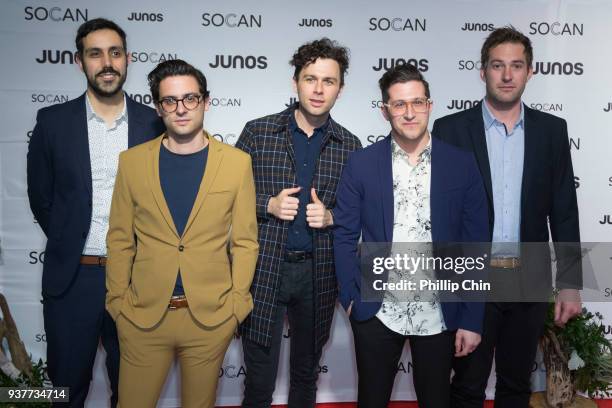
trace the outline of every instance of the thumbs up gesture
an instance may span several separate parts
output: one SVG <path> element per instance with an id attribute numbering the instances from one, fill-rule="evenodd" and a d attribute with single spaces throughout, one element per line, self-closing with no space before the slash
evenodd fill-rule
<path id="1" fill-rule="evenodd" d="M 311 196 L 312 202 L 307 205 L 306 212 L 306 220 L 308 224 L 311 228 L 325 228 L 333 224 L 333 220 L 332 213 L 324 207 L 325 206 L 318 197 L 314 188 L 311 188 Z"/>
<path id="2" fill-rule="evenodd" d="M 299 199 L 290 195 L 300 192 L 301 187 L 297 187 L 284 189 L 276 196 L 271 197 L 269 200 L 267 209 L 269 213 L 282 220 L 293 221 L 297 213 L 299 203 Z"/>

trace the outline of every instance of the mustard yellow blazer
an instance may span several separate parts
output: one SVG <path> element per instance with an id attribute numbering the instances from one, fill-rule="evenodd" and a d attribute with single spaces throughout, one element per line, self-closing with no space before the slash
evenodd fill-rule
<path id="1" fill-rule="evenodd" d="M 257 229 L 255 206 L 255 191 L 250 156 L 242 151 L 220 142 L 206 133 L 209 143 L 208 159 L 201 185 L 182 236 L 178 235 L 160 185 L 159 170 L 159 152 L 164 135 L 121 153 L 112 201 L 107 239 L 108 255 L 106 270 L 106 308 L 115 320 L 122 314 L 140 328 L 151 328 L 159 322 L 166 312 L 179 269 L 191 313 L 204 326 L 216 326 L 234 315 L 239 322 L 243 321 L 254 305 L 249 290 L 253 277 L 258 254 Z"/>

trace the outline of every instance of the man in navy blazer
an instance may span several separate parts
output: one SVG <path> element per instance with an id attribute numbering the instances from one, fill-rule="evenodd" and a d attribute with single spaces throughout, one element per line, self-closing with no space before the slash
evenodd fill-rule
<path id="1" fill-rule="evenodd" d="M 44 323 L 47 341 L 47 360 L 49 377 L 55 387 L 70 387 L 70 407 L 84 407 L 91 379 L 93 365 L 100 338 L 106 352 L 106 364 L 112 392 L 111 405 L 116 407 L 119 363 L 119 349 L 115 325 L 105 308 L 105 293 L 106 233 L 119 152 L 153 138 L 163 132 L 163 125 L 154 110 L 133 101 L 122 90 L 127 72 L 126 34 L 114 22 L 103 19 L 93 19 L 80 26 L 76 35 L 77 62 L 86 77 L 88 84 L 86 93 L 76 99 L 39 110 L 27 157 L 28 194 L 32 211 L 47 238 L 42 284 Z"/>
<path id="2" fill-rule="evenodd" d="M 565 244 L 555 246 L 557 265 L 556 287 L 561 290 L 556 298 L 554 321 L 560 327 L 582 310 L 578 290 L 581 286 L 578 209 L 566 122 L 561 118 L 528 108 L 520 99 L 532 73 L 533 49 L 529 38 L 511 26 L 497 29 L 489 34 L 481 49 L 481 79 L 486 83 L 486 97 L 476 107 L 435 120 L 432 132 L 435 138 L 450 143 L 475 154 L 486 190 L 492 245 L 489 275 L 504 277 L 510 289 L 486 304 L 482 341 L 476 352 L 456 364 L 452 387 L 453 407 L 474 408 L 483 406 L 486 388 L 494 357 L 496 370 L 495 408 L 525 408 L 529 406 L 531 377 L 538 341 L 543 331 L 552 283 L 551 263 L 548 249 L 549 227 L 553 242 Z M 541 254 L 537 246 L 543 246 L 546 251 Z"/>
<path id="3" fill-rule="evenodd" d="M 485 191 L 473 155 L 438 140 L 432 140 L 427 128 L 429 116 L 432 109 L 428 84 L 418 70 L 409 64 L 388 70 L 379 81 L 384 104 L 382 113 L 392 126 L 391 134 L 387 138 L 351 155 L 340 180 L 335 210 L 334 249 L 340 301 L 349 315 L 354 336 L 358 374 L 358 407 L 382 407 L 389 401 L 399 360 L 406 338 L 410 341 L 414 371 L 414 385 L 419 403 L 427 407 L 450 407 L 450 377 L 453 355 L 465 356 L 476 348 L 480 340 L 483 311 L 483 302 L 441 302 L 435 297 L 429 301 L 396 301 L 387 291 L 380 299 L 368 298 L 364 284 L 371 282 L 361 276 L 358 243 L 360 237 L 364 243 L 383 243 L 416 242 L 422 244 L 473 242 L 487 241 L 489 234 Z"/>

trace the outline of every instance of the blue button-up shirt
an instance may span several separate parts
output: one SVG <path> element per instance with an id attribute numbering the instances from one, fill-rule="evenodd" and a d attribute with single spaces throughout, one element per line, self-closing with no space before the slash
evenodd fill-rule
<path id="1" fill-rule="evenodd" d="M 508 131 L 503 123 L 495 118 L 489 109 L 485 100 L 482 104 L 483 117 L 491 174 L 494 214 L 493 243 L 507 243 L 520 242 L 520 228 L 521 192 L 524 156 L 524 112 L 522 102 L 520 117 L 512 129 Z M 518 245 L 494 245 L 492 249 L 493 256 L 507 256 L 512 257 L 519 256 L 519 250 Z"/>
<path id="2" fill-rule="evenodd" d="M 301 189 L 297 196 L 299 200 L 298 212 L 293 222 L 290 223 L 286 247 L 287 250 L 312 252 L 312 231 L 306 221 L 306 207 L 311 201 L 311 190 L 312 182 L 319 157 L 323 138 L 329 123 L 329 119 L 320 128 L 315 128 L 312 136 L 308 137 L 305 132 L 300 129 L 295 119 L 294 115 L 291 115 L 289 123 L 295 157 L 295 167 L 297 184 Z"/>

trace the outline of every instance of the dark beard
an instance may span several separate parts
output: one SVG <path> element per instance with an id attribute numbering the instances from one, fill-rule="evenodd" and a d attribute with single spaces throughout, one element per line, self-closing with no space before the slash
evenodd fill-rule
<path id="1" fill-rule="evenodd" d="M 127 77 L 127 70 L 125 76 L 120 76 L 120 73 L 116 71 L 111 67 L 107 67 L 98 73 L 96 77 L 105 73 L 112 73 L 118 76 L 119 80 L 117 83 L 116 87 L 110 90 L 106 90 L 99 87 L 94 78 L 90 78 L 87 74 L 86 76 L 88 85 L 97 96 L 102 97 L 111 97 L 116 95 L 123 90 L 122 89 Z"/>

